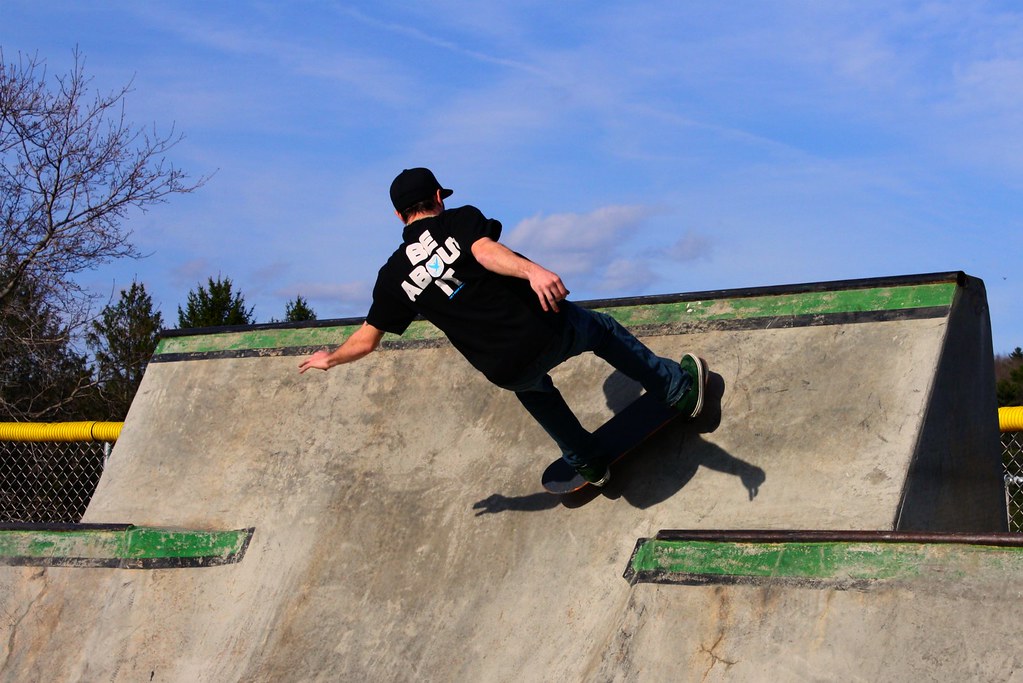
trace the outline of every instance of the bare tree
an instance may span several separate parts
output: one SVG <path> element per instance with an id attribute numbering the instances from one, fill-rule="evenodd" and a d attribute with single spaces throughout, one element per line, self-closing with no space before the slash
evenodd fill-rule
<path id="1" fill-rule="evenodd" d="M 71 276 L 116 258 L 139 255 L 129 241 L 130 233 L 123 224 L 130 208 L 144 208 L 175 193 L 190 192 L 203 183 L 187 184 L 187 176 L 168 162 L 164 156 L 181 138 L 172 131 L 166 135 L 127 122 L 122 104 L 131 84 L 108 94 L 90 93 L 91 80 L 84 75 L 84 60 L 75 51 L 72 71 L 55 77 L 52 88 L 47 82 L 45 68 L 37 57 L 20 57 L 17 63 L 6 63 L 0 51 L 0 219 L 3 229 L 1 248 L 5 261 L 0 287 L 0 305 L 8 298 L 18 282 L 28 275 L 64 300 L 80 293 Z"/>
<path id="2" fill-rule="evenodd" d="M 76 282 L 75 275 L 121 257 L 139 257 L 125 223 L 132 209 L 144 210 L 176 193 L 189 193 L 206 182 L 204 177 L 191 184 L 186 175 L 168 161 L 164 155 L 182 139 L 174 130 L 162 135 L 153 127 L 139 127 L 127 121 L 123 104 L 132 84 L 105 94 L 93 90 L 84 68 L 84 60 L 76 49 L 72 70 L 49 79 L 44 63 L 38 57 L 21 55 L 9 64 L 0 49 L 0 284 L 0 319 L 10 314 L 18 299 L 19 287 L 30 286 L 46 303 L 60 313 L 66 330 L 80 329 L 88 321 L 91 299 Z M 48 341 L 25 339 L 25 356 L 31 357 L 31 345 Z"/>

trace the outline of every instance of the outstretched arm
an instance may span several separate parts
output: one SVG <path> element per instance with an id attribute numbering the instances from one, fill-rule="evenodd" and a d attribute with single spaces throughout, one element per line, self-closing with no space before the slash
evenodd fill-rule
<path id="1" fill-rule="evenodd" d="M 334 366 L 351 362 L 361 359 L 377 348 L 385 332 L 364 322 L 362 327 L 358 330 L 333 352 L 318 351 L 301 363 L 299 369 L 301 374 L 311 369 L 327 370 Z"/>
<path id="2" fill-rule="evenodd" d="M 471 250 L 477 261 L 486 269 L 497 274 L 520 278 L 528 280 L 532 289 L 537 295 L 544 311 L 559 311 L 557 303 L 567 298 L 569 292 L 558 275 L 519 255 L 492 239 L 484 237 L 478 240 L 472 245 Z"/>

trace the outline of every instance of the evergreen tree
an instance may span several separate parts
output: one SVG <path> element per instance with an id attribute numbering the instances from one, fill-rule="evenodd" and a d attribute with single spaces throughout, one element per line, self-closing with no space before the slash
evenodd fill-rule
<path id="1" fill-rule="evenodd" d="M 1023 349 L 1017 347 L 1007 358 L 1003 356 L 996 357 L 996 392 L 998 406 L 1023 406 Z"/>
<path id="2" fill-rule="evenodd" d="M 997 401 L 999 406 L 1019 406 L 1023 405 L 1023 365 L 1019 365 L 1009 373 L 1009 377 L 998 382 L 996 386 Z"/>
<path id="3" fill-rule="evenodd" d="M 119 421 L 125 418 L 149 361 L 156 347 L 163 322 L 161 313 L 153 310 L 152 300 L 141 283 L 133 282 L 129 290 L 122 290 L 117 304 L 105 306 L 98 320 L 93 321 L 85 341 L 94 355 L 99 397 L 97 408 L 99 412 L 94 418 Z"/>
<path id="4" fill-rule="evenodd" d="M 233 325 L 246 325 L 254 323 L 253 308 L 246 310 L 243 295 L 232 291 L 231 279 L 218 277 L 215 281 L 211 276 L 208 280 L 208 287 L 198 286 L 197 290 L 189 292 L 185 310 L 178 306 L 178 323 L 180 328 L 190 328 L 213 327 Z"/>
<path id="5" fill-rule="evenodd" d="M 32 279 L 22 279 L 0 306 L 0 421 L 44 421 L 85 419 L 84 405 L 94 384 L 84 356 L 73 349 L 69 327 L 62 320 L 56 308 L 47 302 L 47 292 Z"/>
<path id="6" fill-rule="evenodd" d="M 294 322 L 310 321 L 318 319 L 315 313 L 308 305 L 308 302 L 300 295 L 297 295 L 294 301 L 289 301 L 286 306 L 285 318 L 285 322 Z"/>

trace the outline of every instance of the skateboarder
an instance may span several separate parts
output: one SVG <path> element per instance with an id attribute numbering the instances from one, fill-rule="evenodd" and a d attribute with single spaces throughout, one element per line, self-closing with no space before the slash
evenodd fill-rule
<path id="1" fill-rule="evenodd" d="M 405 225 L 402 243 L 380 270 L 364 325 L 333 352 L 318 351 L 300 364 L 300 373 L 313 368 L 324 370 L 362 358 L 377 348 L 385 332 L 401 335 L 418 314 L 438 327 L 462 355 L 495 385 L 514 392 L 523 406 L 553 439 L 566 459 L 586 480 L 601 487 L 609 478 L 609 470 L 592 434 L 583 428 L 552 382 L 549 371 L 571 357 L 589 350 L 692 419 L 702 410 L 706 363 L 689 353 L 678 362 L 657 356 L 610 316 L 582 308 L 566 300 L 569 292 L 558 275 L 499 244 L 502 223 L 486 217 L 474 206 L 446 209 L 444 202 L 453 192 L 442 187 L 428 168 L 405 169 L 393 180 L 389 193 L 397 215 Z"/>

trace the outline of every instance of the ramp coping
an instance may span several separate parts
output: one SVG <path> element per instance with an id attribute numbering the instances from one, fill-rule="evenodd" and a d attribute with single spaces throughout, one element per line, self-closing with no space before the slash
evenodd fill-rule
<path id="1" fill-rule="evenodd" d="M 241 562 L 255 529 L 251 528 L 227 531 L 207 531 L 137 526 L 129 524 L 92 524 L 70 525 L 0 524 L 0 565 L 90 568 L 151 569 L 210 567 Z"/>
<path id="2" fill-rule="evenodd" d="M 583 306 L 609 312 L 625 325 L 639 332 L 684 333 L 703 326 L 759 328 L 832 324 L 907 317 L 939 317 L 947 314 L 957 289 L 968 285 L 971 279 L 960 271 L 939 274 L 815 283 L 799 285 L 614 299 L 580 302 Z M 340 344 L 363 324 L 363 317 L 298 323 L 276 323 L 234 327 L 164 330 L 153 360 L 157 362 L 206 359 L 218 357 L 300 355 L 325 346 Z M 426 321 L 418 320 L 400 337 L 389 334 L 384 337 L 384 349 L 419 344 L 446 344 L 441 332 Z"/>
<path id="3" fill-rule="evenodd" d="M 761 585 L 778 583 L 811 588 L 864 589 L 880 584 L 916 580 L 958 580 L 976 571 L 979 564 L 1015 571 L 1023 569 L 1023 536 L 1018 534 L 928 533 L 881 531 L 841 531 L 819 530 L 780 531 L 695 531 L 661 531 L 655 538 L 638 540 L 623 577 L 632 584 L 643 583 L 686 585 L 731 584 Z"/>

